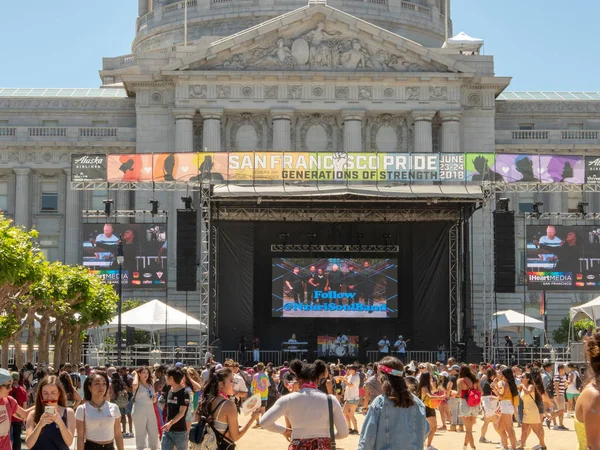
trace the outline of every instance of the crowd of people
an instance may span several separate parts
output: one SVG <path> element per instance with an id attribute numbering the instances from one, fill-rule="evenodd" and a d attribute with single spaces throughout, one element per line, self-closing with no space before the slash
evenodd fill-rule
<path id="1" fill-rule="evenodd" d="M 184 450 L 200 448 L 197 442 L 190 442 L 190 432 L 198 421 L 215 436 L 218 449 L 232 449 L 252 426 L 280 434 L 289 441 L 288 450 L 330 450 L 333 442 L 354 434 L 359 435 L 358 450 L 380 450 L 400 448 L 393 443 L 401 443 L 402 450 L 434 450 L 436 431 L 457 432 L 457 443 L 462 438 L 463 449 L 476 449 L 474 434 L 478 417 L 483 416 L 478 443 L 487 444 L 490 425 L 499 435 L 502 449 L 523 450 L 533 433 L 541 450 L 547 449 L 544 426 L 565 431 L 564 416 L 573 416 L 580 449 L 600 449 L 600 332 L 599 328 L 585 341 L 589 364 L 585 373 L 573 364 L 532 363 L 523 367 L 486 364 L 459 364 L 452 357 L 443 363 L 412 362 L 405 364 L 397 357 L 386 356 L 375 364 L 327 364 L 320 360 L 313 362 L 295 360 L 280 367 L 259 362 L 251 367 L 243 367 L 232 359 L 219 363 L 211 359 L 200 371 L 182 365 L 130 368 L 74 366 L 67 364 L 57 369 L 27 366 L 18 371 L 0 370 L 0 417 L 11 418 L 0 423 L 0 450 L 20 450 L 23 430 L 27 448 L 33 450 L 67 450 L 74 442 L 78 450 L 124 450 L 124 438 L 135 438 L 136 449 Z M 247 420 L 239 420 L 246 398 L 259 394 L 260 402 Z M 366 416 L 360 430 L 356 419 L 359 414 Z"/>

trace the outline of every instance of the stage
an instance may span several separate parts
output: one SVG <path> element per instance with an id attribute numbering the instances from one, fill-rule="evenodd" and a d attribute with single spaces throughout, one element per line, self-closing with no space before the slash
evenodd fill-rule
<path id="1" fill-rule="evenodd" d="M 304 357 L 311 359 L 318 357 L 331 361 L 339 358 L 347 362 L 354 359 L 367 360 L 377 349 L 377 342 L 385 335 L 393 344 L 400 335 L 409 340 L 410 350 L 434 350 L 442 342 L 447 350 L 456 346 L 457 310 L 459 270 L 465 259 L 458 252 L 464 247 L 462 231 L 475 204 L 462 202 L 437 204 L 414 201 L 374 201 L 370 199 L 363 203 L 360 199 L 323 202 L 322 198 L 273 202 L 268 199 L 226 200 L 218 197 L 211 200 L 211 219 L 216 268 L 213 311 L 215 339 L 219 340 L 221 349 L 236 350 L 243 335 L 249 350 L 254 337 L 260 338 L 261 350 L 281 352 L 283 343 L 294 333 L 299 341 L 306 341 Z M 324 307 L 309 299 L 309 286 L 305 280 L 301 298 L 287 315 L 281 312 L 290 300 L 290 294 L 284 289 L 279 309 L 275 305 L 281 286 L 277 284 L 282 265 L 298 266 L 305 274 L 311 265 L 321 264 L 328 276 L 332 273 L 332 265 L 339 264 L 346 275 L 350 264 L 372 262 L 388 261 L 391 269 L 387 268 L 388 292 L 381 296 L 388 299 L 387 311 L 355 311 L 369 306 L 362 299 L 353 304 L 345 300 L 334 300 L 330 303 L 347 311 L 323 311 Z M 335 348 L 328 352 L 318 342 L 326 337 L 340 334 L 352 337 L 357 342 L 352 352 Z M 390 292 L 390 280 L 395 276 L 396 292 Z M 376 308 L 382 304 L 376 300 L 371 302 Z M 290 359 L 281 354 L 281 360 Z"/>

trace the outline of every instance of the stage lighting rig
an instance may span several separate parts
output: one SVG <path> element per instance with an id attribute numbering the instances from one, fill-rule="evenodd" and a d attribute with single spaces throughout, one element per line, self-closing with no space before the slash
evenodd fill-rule
<path id="1" fill-rule="evenodd" d="M 586 209 L 587 205 L 588 207 L 588 203 L 586 202 L 579 202 L 577 205 L 577 213 L 583 218 L 585 218 L 587 216 Z"/>
<path id="2" fill-rule="evenodd" d="M 510 199 L 508 198 L 501 198 L 497 200 L 496 211 L 499 212 L 508 212 L 509 210 L 509 205 Z"/>
<path id="3" fill-rule="evenodd" d="M 151 211 L 151 215 L 154 216 L 158 214 L 159 202 L 158 200 L 149 200 L 149 202 L 148 203 L 152 205 Z"/>
<path id="4" fill-rule="evenodd" d="M 104 201 L 103 199 L 104 207 L 104 212 L 107 217 L 109 217 L 111 214 L 111 210 L 113 202 L 114 203 L 112 199 L 105 199 Z"/>
<path id="5" fill-rule="evenodd" d="M 539 208 L 541 205 L 542 207 L 544 203 L 542 202 L 534 202 L 532 205 L 532 215 L 536 217 L 538 220 L 541 215 L 541 213 Z"/>
<path id="6" fill-rule="evenodd" d="M 184 196 L 186 197 L 181 197 L 181 201 L 184 203 L 185 209 L 186 210 L 192 210 L 192 197 L 190 196 Z"/>

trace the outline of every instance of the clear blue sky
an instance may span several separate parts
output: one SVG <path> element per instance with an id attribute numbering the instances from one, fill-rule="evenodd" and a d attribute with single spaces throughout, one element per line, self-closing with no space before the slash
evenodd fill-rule
<path id="1" fill-rule="evenodd" d="M 552 0 L 451 0 L 455 34 L 460 31 L 485 40 L 484 53 L 495 56 L 497 75 L 514 77 L 510 91 L 600 91 L 600 65 L 597 48 L 597 20 L 600 15 L 600 2 L 588 0 L 572 0 L 568 2 Z M 87 0 L 43 0 L 13 1 L 3 0 L 0 18 L 0 40 L 3 54 L 0 65 L 0 87 L 99 87 L 100 81 L 97 72 L 101 67 L 101 57 L 128 54 L 133 39 L 138 0 L 104 0 L 98 3 Z"/>

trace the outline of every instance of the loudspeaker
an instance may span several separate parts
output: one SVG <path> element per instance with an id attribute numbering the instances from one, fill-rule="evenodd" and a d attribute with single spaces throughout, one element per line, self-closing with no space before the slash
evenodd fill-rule
<path id="1" fill-rule="evenodd" d="M 514 211 L 505 211 L 507 212 L 494 211 L 494 250 L 495 272 L 495 291 L 498 293 L 515 293 L 515 280 L 516 276 L 515 261 L 515 239 L 514 216 Z"/>
<path id="2" fill-rule="evenodd" d="M 177 210 L 177 245 L 176 249 L 177 253 L 176 270 L 176 291 L 196 291 L 197 257 L 197 217 L 196 210 Z"/>

